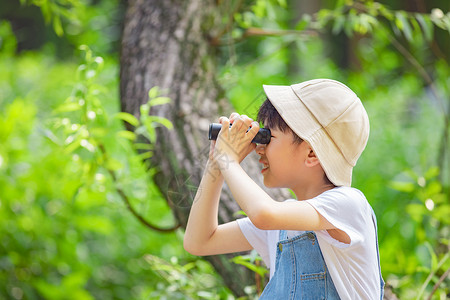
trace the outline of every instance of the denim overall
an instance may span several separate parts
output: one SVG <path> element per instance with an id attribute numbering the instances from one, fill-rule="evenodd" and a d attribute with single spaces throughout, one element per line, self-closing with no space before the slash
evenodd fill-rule
<path id="1" fill-rule="evenodd" d="M 300 235 L 296 236 L 291 239 L 287 239 L 287 231 L 280 229 L 280 241 L 277 245 L 277 250 L 275 268 L 275 272 L 259 299 L 261 300 L 288 299 L 340 299 L 328 271 L 319 246 L 315 233 L 310 231 Z"/>
<path id="2" fill-rule="evenodd" d="M 340 299 L 327 268 L 316 236 L 314 232 L 309 231 L 287 240 L 287 231 L 280 229 L 279 240 L 277 248 L 275 267 L 275 273 L 267 285 L 259 299 L 261 300 L 286 299 Z M 378 240 L 376 237 L 377 254 L 380 273 L 380 283 L 381 295 L 380 299 L 383 299 L 384 289 L 384 282 L 381 276 L 381 272 L 378 245 Z M 376 229 L 376 221 L 373 216 L 373 221 Z"/>

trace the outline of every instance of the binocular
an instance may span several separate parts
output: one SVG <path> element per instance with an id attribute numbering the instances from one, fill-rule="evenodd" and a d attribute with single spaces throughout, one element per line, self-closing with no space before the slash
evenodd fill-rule
<path id="1" fill-rule="evenodd" d="M 263 128 L 262 127 L 252 141 L 252 143 L 263 144 L 267 144 L 269 143 L 271 138 L 271 134 L 270 129 Z M 209 129 L 209 140 L 216 140 L 219 132 L 221 130 L 222 126 L 221 124 L 217 123 L 211 123 Z M 231 123 L 230 126 L 231 128 Z"/>

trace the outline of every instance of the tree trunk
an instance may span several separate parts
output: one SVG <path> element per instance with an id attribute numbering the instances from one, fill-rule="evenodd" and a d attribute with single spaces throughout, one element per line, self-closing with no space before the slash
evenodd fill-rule
<path id="1" fill-rule="evenodd" d="M 221 29 L 219 10 L 214 1 L 202 0 L 182 1 L 135 0 L 129 1 L 125 18 L 121 47 L 120 91 L 122 110 L 138 116 L 140 105 L 148 101 L 148 92 L 151 87 L 158 86 L 172 99 L 171 103 L 153 107 L 150 114 L 166 117 L 173 122 L 174 130 L 159 128 L 153 159 L 157 172 L 154 179 L 173 211 L 175 217 L 185 228 L 191 205 L 203 172 L 209 150 L 207 134 L 210 121 L 217 121 L 219 115 L 229 115 L 232 110 L 215 78 L 216 72 L 216 48 L 210 44 L 210 38 Z M 227 286 L 238 296 L 244 295 L 244 287 L 255 284 L 253 274 L 246 269 L 229 262 L 229 256 L 212 256 L 207 258 L 223 278 Z M 222 194 L 219 212 L 219 222 L 226 222 L 236 218 L 235 213 L 240 209 L 233 199 L 229 190 L 225 188 Z M 243 161 L 244 167 L 253 178 L 260 177 L 255 155 Z"/>

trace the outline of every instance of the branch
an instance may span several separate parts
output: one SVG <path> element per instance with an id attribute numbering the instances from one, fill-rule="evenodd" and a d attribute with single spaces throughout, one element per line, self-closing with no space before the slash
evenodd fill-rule
<path id="1" fill-rule="evenodd" d="M 231 30 L 234 20 L 234 16 L 239 10 L 242 4 L 243 0 L 239 0 L 235 6 L 233 12 L 228 15 L 228 22 L 223 28 L 216 36 L 212 37 L 210 42 L 213 46 L 217 46 L 221 44 L 220 42 L 220 38 L 225 34 Z M 227 0 L 226 3 L 229 3 Z M 218 3 L 216 4 L 220 4 L 222 3 Z"/>
<path id="2" fill-rule="evenodd" d="M 255 272 L 255 277 L 256 287 L 257 295 L 261 296 L 260 295 L 262 294 L 263 288 L 261 283 L 262 279 L 259 273 L 257 272 Z M 256 260 L 255 263 L 255 265 L 259 267 L 260 265 L 260 261 Z"/>
<path id="3" fill-rule="evenodd" d="M 317 32 L 314 30 L 276 30 L 266 29 L 254 27 L 250 27 L 245 31 L 243 36 L 245 37 L 256 36 L 275 36 L 294 35 L 317 35 Z"/>
<path id="4" fill-rule="evenodd" d="M 113 180 L 116 191 L 124 202 L 127 208 L 142 224 L 150 229 L 154 230 L 159 232 L 166 233 L 174 231 L 180 227 L 179 223 L 171 227 L 167 228 L 162 228 L 152 224 L 139 214 L 133 207 L 128 197 L 124 191 L 116 184 L 117 182 L 117 177 L 113 170 L 108 169 L 108 171 L 110 175 Z M 105 160 L 105 161 L 108 159 L 104 145 L 100 144 L 99 147 L 102 153 Z"/>
<path id="5" fill-rule="evenodd" d="M 388 37 L 391 42 L 398 51 L 405 56 L 406 59 L 415 67 L 416 67 L 419 73 L 426 83 L 432 86 L 432 91 L 436 98 L 438 98 L 437 92 L 435 90 L 432 78 L 430 76 L 426 71 L 415 58 L 402 44 L 395 39 L 392 35 L 388 34 Z"/>
<path id="6" fill-rule="evenodd" d="M 226 45 L 235 44 L 244 40 L 247 38 L 252 37 L 277 36 L 293 35 L 306 36 L 317 36 L 317 30 L 286 30 L 266 29 L 254 27 L 250 27 L 245 30 L 241 37 L 233 39 L 234 38 L 230 38 L 229 41 L 224 42 L 216 38 L 211 38 L 211 44 L 214 46 L 222 46 Z"/>
<path id="7" fill-rule="evenodd" d="M 449 267 L 439 279 L 437 283 L 433 286 L 433 290 L 432 291 L 428 297 L 427 300 L 431 300 L 433 295 L 437 290 L 442 282 L 450 275 L 450 269 Z"/>
<path id="8" fill-rule="evenodd" d="M 439 262 L 435 270 L 431 270 L 430 274 L 428 276 L 422 286 L 420 290 L 416 299 L 422 299 L 422 295 L 424 294 L 425 290 L 429 283 L 436 273 L 446 261 L 450 256 L 450 252 L 447 252 L 444 256 Z M 433 290 L 432 295 L 435 291 L 434 290 L 435 286 L 437 290 L 436 284 L 433 288 Z M 449 272 L 449 268 L 444 274 L 444 275 L 448 272 Z M 444 278 L 443 281 L 445 278 L 445 276 L 441 276 L 441 278 Z M 437 284 L 440 285 L 440 279 Z"/>
<path id="9" fill-rule="evenodd" d="M 391 35 L 388 33 L 388 37 L 391 42 L 394 46 L 418 71 L 420 75 L 423 79 L 428 85 L 430 89 L 436 100 L 440 103 L 441 107 L 444 117 L 444 126 L 442 136 L 441 144 L 439 148 L 438 159 L 438 165 L 441 170 L 444 169 L 446 150 L 448 144 L 449 130 L 450 125 L 448 113 L 445 108 L 444 100 L 439 96 L 434 83 L 431 77 L 424 68 L 410 52 L 399 42 Z M 439 176 L 442 181 L 442 171 Z M 450 110 L 450 106 L 448 109 Z"/>

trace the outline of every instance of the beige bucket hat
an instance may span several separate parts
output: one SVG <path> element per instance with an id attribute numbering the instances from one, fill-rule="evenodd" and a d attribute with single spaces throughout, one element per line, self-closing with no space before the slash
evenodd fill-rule
<path id="1" fill-rule="evenodd" d="M 365 147 L 369 136 L 369 118 L 363 105 L 355 93 L 345 85 L 337 81 L 329 79 L 315 79 L 289 86 L 263 85 L 264 90 L 268 98 L 289 127 L 301 138 L 309 143 L 315 152 L 329 180 L 337 186 L 351 186 L 352 176 L 352 170 Z"/>

